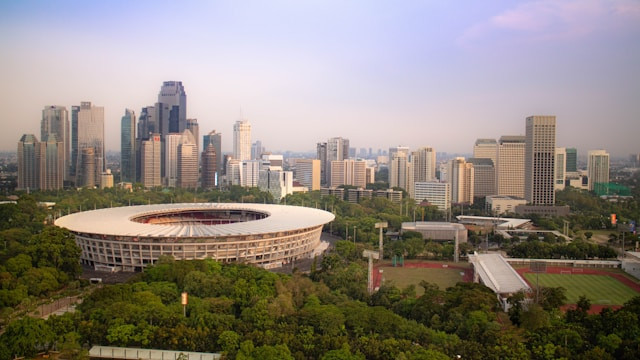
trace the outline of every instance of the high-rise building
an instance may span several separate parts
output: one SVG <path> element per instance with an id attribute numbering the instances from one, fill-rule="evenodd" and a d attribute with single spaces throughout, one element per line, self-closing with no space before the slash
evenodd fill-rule
<path id="1" fill-rule="evenodd" d="M 591 191 L 595 190 L 597 184 L 604 184 L 609 183 L 609 171 L 610 159 L 609 154 L 604 150 L 592 150 L 588 152 L 587 177 L 588 175 L 588 190 Z"/>
<path id="2" fill-rule="evenodd" d="M 78 169 L 76 176 L 76 186 L 80 186 L 92 188 L 99 182 L 97 177 L 96 168 L 96 164 L 95 147 L 87 147 L 81 149 L 80 159 Z"/>
<path id="3" fill-rule="evenodd" d="M 45 106 L 42 111 L 41 134 L 41 139 L 44 140 L 50 134 L 55 134 L 58 142 L 63 142 L 63 154 L 64 180 L 68 180 L 70 161 L 70 153 L 71 143 L 69 117 L 66 107 L 62 106 Z"/>
<path id="4" fill-rule="evenodd" d="M 65 159 L 65 146 L 64 142 L 60 141 L 55 133 L 49 133 L 42 139 L 43 141 L 36 146 L 39 160 L 39 189 L 44 190 L 51 190 L 62 189 L 64 184 L 65 167 L 64 163 Z"/>
<path id="5" fill-rule="evenodd" d="M 163 183 L 169 187 L 176 187 L 178 180 L 178 147 L 182 138 L 182 134 L 178 133 L 172 133 L 166 135 L 164 138 L 164 174 Z"/>
<path id="6" fill-rule="evenodd" d="M 190 130 L 190 131 L 194 138 L 197 146 L 198 151 L 200 151 L 199 134 L 199 126 L 197 120 L 198 119 L 187 119 L 186 122 L 186 129 Z"/>
<path id="7" fill-rule="evenodd" d="M 566 161 L 567 155 L 566 148 L 556 148 L 555 153 L 555 162 L 554 185 L 554 190 L 562 190 L 565 188 L 566 166 Z"/>
<path id="8" fill-rule="evenodd" d="M 554 205 L 555 201 L 554 179 L 555 167 L 556 127 L 556 116 L 531 116 L 526 118 L 525 168 L 525 199 L 530 203 L 534 205 Z"/>
<path id="9" fill-rule="evenodd" d="M 137 139 L 145 140 L 149 139 L 151 134 L 159 133 L 159 125 L 157 124 L 156 111 L 154 106 L 150 106 L 146 107 L 143 107 L 139 116 L 136 135 L 137 135 Z"/>
<path id="10" fill-rule="evenodd" d="M 413 178 L 409 180 L 408 189 L 407 189 L 412 199 L 414 196 L 414 186 L 415 182 L 421 182 L 432 181 L 436 179 L 436 151 L 430 147 L 422 147 L 411 153 L 410 161 L 413 172 Z"/>
<path id="11" fill-rule="evenodd" d="M 463 157 L 458 157 L 449 161 L 448 172 L 448 181 L 451 185 L 451 199 L 452 203 L 462 203 L 473 204 L 474 196 L 474 169 L 473 164 L 466 162 Z"/>
<path id="12" fill-rule="evenodd" d="M 98 185 L 100 177 L 105 168 L 104 135 L 104 107 L 92 106 L 91 102 L 81 102 L 81 106 L 72 106 L 72 155 L 71 176 L 75 176 L 76 186 L 80 187 L 87 186 L 92 187 Z M 84 149 L 93 148 L 93 152 L 84 152 L 85 157 L 90 153 L 94 154 L 95 158 L 92 162 L 87 159 L 82 159 Z M 94 175 L 89 175 L 86 170 L 82 167 L 83 163 L 92 166 L 94 171 Z"/>
<path id="13" fill-rule="evenodd" d="M 166 135 L 170 133 L 180 133 L 186 129 L 187 118 L 186 117 L 186 94 L 181 81 L 165 81 L 161 87 L 158 97 L 158 101 L 155 107 L 156 113 L 156 117 L 161 135 Z"/>
<path id="14" fill-rule="evenodd" d="M 436 179 L 436 152 L 433 148 L 429 147 L 422 147 L 412 153 L 411 160 L 413 168 L 414 178 L 415 183 L 419 181 L 421 182 L 432 181 Z"/>
<path id="15" fill-rule="evenodd" d="M 496 171 L 492 160 L 488 158 L 471 158 L 467 161 L 473 165 L 474 173 L 474 197 L 479 198 L 483 198 L 490 195 L 495 195 L 495 184 L 496 186 L 495 175 Z"/>
<path id="16" fill-rule="evenodd" d="M 224 174 L 224 168 L 223 164 L 224 160 L 224 157 L 222 153 L 221 138 L 221 134 L 216 132 L 217 131 L 213 130 L 207 134 L 203 136 L 203 147 L 205 148 L 210 143 L 212 144 L 215 150 L 217 162 L 216 167 L 216 171 L 218 174 L 218 176 Z"/>
<path id="17" fill-rule="evenodd" d="M 496 167 L 496 191 L 498 195 L 510 196 L 524 198 L 524 185 L 525 145 L 525 136 L 502 136 L 499 140 Z"/>
<path id="18" fill-rule="evenodd" d="M 182 134 L 177 151 L 177 185 L 182 188 L 196 188 L 198 180 L 198 150 L 195 138 L 189 129 L 185 129 Z"/>
<path id="19" fill-rule="evenodd" d="M 17 148 L 18 172 L 17 185 L 17 189 L 22 190 L 30 190 L 39 189 L 39 164 L 37 151 L 38 141 L 35 135 L 31 134 L 24 134 L 18 143 Z"/>
<path id="20" fill-rule="evenodd" d="M 566 172 L 577 172 L 577 149 L 575 148 L 566 148 Z"/>
<path id="21" fill-rule="evenodd" d="M 295 175 L 298 182 L 307 187 L 310 191 L 320 190 L 320 186 L 321 160 L 317 159 L 298 159 L 296 162 L 296 168 Z"/>
<path id="22" fill-rule="evenodd" d="M 251 149 L 251 159 L 253 160 L 257 160 L 262 158 L 262 154 L 264 153 L 264 148 L 262 145 L 262 141 L 258 140 L 252 144 Z"/>
<path id="23" fill-rule="evenodd" d="M 394 148 L 389 148 L 389 184 L 390 188 L 399 187 L 409 191 L 410 188 L 410 181 L 413 181 L 413 177 L 409 160 L 409 148 L 407 147 L 398 146 Z"/>
<path id="24" fill-rule="evenodd" d="M 271 193 L 275 201 L 278 202 L 287 195 L 293 193 L 293 175 L 291 171 L 276 170 L 267 168 L 260 171 L 258 183 L 258 187 L 263 191 Z"/>
<path id="25" fill-rule="evenodd" d="M 349 158 L 349 140 L 341 137 L 335 137 L 330 139 L 325 143 L 317 143 L 317 159 L 321 160 L 321 185 L 329 185 L 331 182 L 331 161 L 341 161 Z"/>
<path id="26" fill-rule="evenodd" d="M 125 109 L 125 113 L 121 120 L 121 182 L 136 182 L 136 139 L 135 135 L 136 119 L 134 111 L 129 109 Z"/>
<path id="27" fill-rule="evenodd" d="M 451 205 L 451 184 L 447 182 L 429 181 L 425 182 L 415 182 L 415 200 L 419 203 L 423 201 L 427 201 L 432 205 L 437 206 L 439 211 L 447 211 Z"/>
<path id="28" fill-rule="evenodd" d="M 203 189 L 214 189 L 217 185 L 217 154 L 213 143 L 209 142 L 203 142 L 205 147 L 203 152 L 201 161 L 202 165 L 201 178 L 201 184 Z"/>
<path id="29" fill-rule="evenodd" d="M 140 151 L 141 157 L 141 173 L 140 177 L 141 181 L 146 188 L 156 187 L 162 185 L 161 170 L 161 164 L 162 143 L 160 134 L 152 134 L 148 140 L 142 140 Z"/>
<path id="30" fill-rule="evenodd" d="M 476 140 L 473 151 L 473 158 L 480 158 L 491 159 L 494 165 L 496 164 L 497 160 L 498 142 L 494 139 L 485 139 L 481 138 Z"/>
<path id="31" fill-rule="evenodd" d="M 344 160 L 331 162 L 331 178 L 330 187 L 337 187 L 343 185 L 348 185 L 355 186 L 359 188 L 366 188 L 366 161 L 362 160 L 346 159 Z"/>
<path id="32" fill-rule="evenodd" d="M 233 130 L 234 134 L 233 145 L 233 158 L 242 161 L 251 160 L 251 124 L 246 120 L 238 120 L 234 125 Z"/>

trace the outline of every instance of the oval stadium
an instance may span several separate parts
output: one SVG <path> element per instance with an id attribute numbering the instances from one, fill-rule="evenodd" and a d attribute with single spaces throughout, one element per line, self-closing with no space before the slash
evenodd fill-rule
<path id="1" fill-rule="evenodd" d="M 320 238 L 323 225 L 333 221 L 334 215 L 326 211 L 305 207 L 262 204 L 216 203 L 182 203 L 120 207 L 81 212 L 61 217 L 55 221 L 56 225 L 70 230 L 75 236 L 76 242 L 82 250 L 81 262 L 98 270 L 119 271 L 142 271 L 145 266 L 152 264 L 161 256 L 169 255 L 178 260 L 211 258 L 223 262 L 243 262 L 256 264 L 266 267 L 277 267 L 295 260 L 310 257 L 321 243 Z"/>

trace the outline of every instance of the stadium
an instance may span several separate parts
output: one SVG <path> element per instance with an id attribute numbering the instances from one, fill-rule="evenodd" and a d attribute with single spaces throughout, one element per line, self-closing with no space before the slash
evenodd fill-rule
<path id="1" fill-rule="evenodd" d="M 299 259 L 311 257 L 317 247 L 321 244 L 320 237 L 323 225 L 333 221 L 334 215 L 326 211 L 303 207 L 261 204 L 213 203 L 182 203 L 120 207 L 81 212 L 56 219 L 55 224 L 72 232 L 78 245 L 82 249 L 81 262 L 98 270 L 117 271 L 142 271 L 145 266 L 152 264 L 161 256 L 169 255 L 177 259 L 201 259 L 210 258 L 223 262 L 244 262 L 269 267 L 277 267 Z"/>

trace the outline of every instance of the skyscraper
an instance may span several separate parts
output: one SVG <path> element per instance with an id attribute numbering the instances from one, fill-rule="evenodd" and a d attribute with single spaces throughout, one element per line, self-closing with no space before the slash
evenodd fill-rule
<path id="1" fill-rule="evenodd" d="M 566 148 L 556 148 L 555 153 L 555 163 L 554 186 L 554 190 L 562 190 L 565 188 L 566 162 L 567 155 Z"/>
<path id="2" fill-rule="evenodd" d="M 297 180 L 302 184 L 312 191 L 316 190 L 320 190 L 320 173 L 321 161 L 317 159 L 298 159 L 296 162 L 296 170 L 295 175 Z"/>
<path id="3" fill-rule="evenodd" d="M 436 179 L 436 153 L 434 149 L 430 147 L 422 147 L 411 153 L 410 161 L 413 172 L 413 178 L 408 182 L 409 189 L 407 189 L 411 198 L 414 198 L 415 192 L 415 182 L 421 182 L 432 181 Z"/>
<path id="4" fill-rule="evenodd" d="M 194 119 L 187 119 L 186 122 L 186 129 L 189 129 L 195 140 L 197 146 L 198 152 L 200 148 L 199 145 L 200 145 L 199 140 L 199 126 L 197 120 L 198 119 L 192 118 Z"/>
<path id="5" fill-rule="evenodd" d="M 104 107 L 93 106 L 90 102 L 81 102 L 81 106 L 72 106 L 72 163 L 71 167 L 72 171 L 71 175 L 76 177 L 76 186 L 80 187 L 85 186 L 92 187 L 98 185 L 100 177 L 105 168 L 104 137 Z M 82 159 L 83 150 L 87 148 L 93 148 L 93 155 L 95 159 L 89 163 L 86 159 Z M 93 164 L 94 172 L 93 176 L 88 176 L 82 164 Z M 78 179 L 78 174 L 83 175 Z"/>
<path id="6" fill-rule="evenodd" d="M 42 111 L 41 134 L 41 139 L 44 140 L 50 134 L 55 134 L 58 142 L 62 142 L 64 147 L 63 152 L 64 181 L 68 179 L 70 162 L 70 153 L 71 143 L 69 118 L 67 109 L 63 106 L 45 106 Z"/>
<path id="7" fill-rule="evenodd" d="M 530 203 L 534 205 L 554 205 L 555 201 L 554 178 L 555 169 L 556 127 L 556 116 L 531 116 L 526 118 L 525 170 L 525 199 Z"/>
<path id="8" fill-rule="evenodd" d="M 39 187 L 39 171 L 37 157 L 37 149 L 38 141 L 34 134 L 24 134 L 19 141 L 17 147 L 18 172 L 17 185 L 17 189 L 21 190 L 38 189 Z"/>
<path id="9" fill-rule="evenodd" d="M 524 198 L 524 175 L 525 155 L 525 136 L 503 136 L 499 139 L 498 148 L 498 152 L 496 166 L 496 191 L 498 195 L 510 196 Z"/>
<path id="10" fill-rule="evenodd" d="M 490 195 L 495 195 L 495 187 L 496 183 L 495 178 L 495 173 L 496 173 L 494 164 L 492 160 L 488 158 L 471 158 L 467 161 L 473 165 L 474 171 L 474 197 L 479 198 L 483 198 Z"/>
<path id="11" fill-rule="evenodd" d="M 206 148 L 209 143 L 213 145 L 216 155 L 216 172 L 221 176 L 224 172 L 224 167 L 223 165 L 224 157 L 222 153 L 221 146 L 222 141 L 221 138 L 221 133 L 218 133 L 214 130 L 203 136 L 203 148 Z"/>
<path id="12" fill-rule="evenodd" d="M 409 161 L 409 148 L 407 147 L 398 146 L 394 148 L 389 149 L 389 188 L 399 187 L 408 190 L 410 189 L 409 185 L 413 178 Z"/>
<path id="13" fill-rule="evenodd" d="M 262 141 L 258 140 L 252 144 L 251 149 L 251 159 L 254 160 L 261 159 L 262 155 L 264 152 L 264 148 L 262 145 Z"/>
<path id="14" fill-rule="evenodd" d="M 198 152 L 195 138 L 189 129 L 185 129 L 182 134 L 177 151 L 177 162 L 178 182 L 178 186 L 182 188 L 196 188 L 198 179 Z"/>
<path id="15" fill-rule="evenodd" d="M 448 181 L 451 185 L 451 203 L 464 203 L 473 204 L 474 194 L 474 169 L 473 164 L 466 162 L 463 157 L 458 157 L 449 161 L 448 170 Z"/>
<path id="16" fill-rule="evenodd" d="M 587 166 L 588 182 L 588 190 L 592 191 L 596 189 L 596 184 L 604 184 L 609 183 L 609 172 L 610 158 L 608 153 L 604 150 L 592 150 L 588 152 L 588 162 Z"/>
<path id="17" fill-rule="evenodd" d="M 575 148 L 566 148 L 566 172 L 577 172 L 577 149 Z"/>
<path id="18" fill-rule="evenodd" d="M 162 143 L 160 134 L 152 134 L 148 140 L 141 141 L 140 155 L 141 161 L 141 171 L 140 180 L 146 188 L 154 187 L 162 185 L 161 178 L 161 153 Z"/>
<path id="19" fill-rule="evenodd" d="M 205 149 L 202 153 L 202 157 L 201 162 L 202 166 L 201 177 L 201 185 L 203 189 L 212 189 L 216 187 L 217 183 L 217 154 L 214 146 L 212 142 L 203 142 Z"/>
<path id="20" fill-rule="evenodd" d="M 238 120 L 234 125 L 233 129 L 234 133 L 233 146 L 233 158 L 242 161 L 251 160 L 251 124 L 246 120 Z"/>
<path id="21" fill-rule="evenodd" d="M 182 134 L 178 133 L 172 133 L 166 135 L 163 140 L 164 140 L 164 164 L 163 168 L 164 170 L 163 182 L 165 186 L 172 187 L 176 187 L 178 184 L 178 147 L 182 138 Z"/>
<path id="22" fill-rule="evenodd" d="M 419 182 L 431 181 L 436 179 L 436 152 L 433 148 L 429 147 L 422 147 L 413 152 L 412 153 L 411 160 L 413 168 L 414 178 L 414 182 Z"/>
<path id="23" fill-rule="evenodd" d="M 65 156 L 65 146 L 64 142 L 60 141 L 55 133 L 49 133 L 42 139 L 43 141 L 36 146 L 38 154 L 37 158 L 39 171 L 39 189 L 44 190 L 54 190 L 63 188 L 64 177 L 66 173 L 64 164 Z"/>
<path id="24" fill-rule="evenodd" d="M 136 182 L 136 139 L 135 134 L 136 120 L 134 111 L 129 109 L 125 109 L 125 114 L 121 120 L 121 182 Z"/>
<path id="25" fill-rule="evenodd" d="M 473 151 L 473 158 L 480 158 L 491 159 L 494 165 L 496 164 L 497 160 L 497 156 L 498 144 L 495 139 L 485 139 L 481 138 L 476 140 Z"/>
<path id="26" fill-rule="evenodd" d="M 156 105 L 156 118 L 159 125 L 160 132 L 163 136 L 172 133 L 181 133 L 186 127 L 187 120 L 186 113 L 186 94 L 181 81 L 165 81 L 161 87 L 158 97 L 158 101 Z"/>
<path id="27" fill-rule="evenodd" d="M 337 187 L 341 185 L 351 185 L 360 188 L 366 188 L 366 163 L 364 160 L 344 159 L 346 160 L 334 161 L 331 162 L 331 180 L 330 187 Z"/>

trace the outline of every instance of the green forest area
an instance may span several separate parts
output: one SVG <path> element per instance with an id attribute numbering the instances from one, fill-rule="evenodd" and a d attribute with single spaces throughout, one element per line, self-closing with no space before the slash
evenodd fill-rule
<path id="1" fill-rule="evenodd" d="M 65 190 L 21 195 L 16 204 L 0 204 L 0 359 L 30 358 L 41 352 L 55 350 L 62 359 L 87 358 L 91 345 L 106 345 L 220 353 L 229 359 L 635 359 L 640 345 L 640 297 L 634 297 L 617 310 L 607 309 L 598 314 L 589 314 L 591 300 L 579 296 L 576 307 L 565 312 L 559 309 L 568 301 L 564 288 L 542 287 L 536 303 L 530 303 L 527 294 L 517 293 L 508 300 L 512 307 L 506 313 L 501 310 L 494 293 L 481 284 L 460 283 L 445 289 L 423 280 L 419 294 L 415 286 L 397 288 L 390 282 L 372 294 L 367 293 L 367 266 L 361 250 L 377 246 L 378 233 L 373 224 L 387 220 L 390 231 L 397 231 L 404 220 L 443 220 L 446 215 L 406 198 L 400 205 L 378 197 L 355 204 L 331 197 L 321 198 L 317 192 L 290 195 L 284 200 L 288 205 L 311 206 L 333 212 L 337 219 L 324 230 L 349 241 L 337 241 L 334 250 L 315 262 L 310 273 L 278 274 L 245 264 L 221 264 L 212 260 L 178 261 L 165 257 L 124 284 L 95 286 L 78 278 L 82 270 L 78 261 L 80 253 L 71 234 L 50 224 L 56 216 L 87 209 L 154 203 L 224 201 L 251 202 L 273 202 L 269 195 L 253 189 L 234 188 L 227 191 L 193 192 L 182 190 Z M 570 205 L 573 212 L 568 218 L 532 218 L 537 226 L 548 229 L 562 229 L 564 219 L 570 222 L 571 243 L 554 237 L 503 240 L 496 234 L 470 233 L 469 242 L 460 248 L 463 253 L 473 251 L 487 237 L 508 253 L 522 257 L 615 258 L 620 233 L 607 222 L 609 214 L 616 213 L 621 222 L 638 218 L 638 196 L 612 203 L 588 193 L 569 189 L 558 193 L 557 202 Z M 451 261 L 454 245 L 423 240 L 419 234 L 408 232 L 385 247 L 385 255 Z M 60 297 L 81 294 L 84 299 L 75 312 L 43 319 L 38 315 L 38 304 Z M 609 242 L 597 244 L 589 236 L 590 231 L 610 231 Z M 190 294 L 185 316 L 179 297 L 182 292 Z M 51 210 L 37 205 L 39 200 L 57 203 Z M 480 206 L 463 211 L 482 214 Z M 637 238 L 626 233 L 630 248 Z"/>

